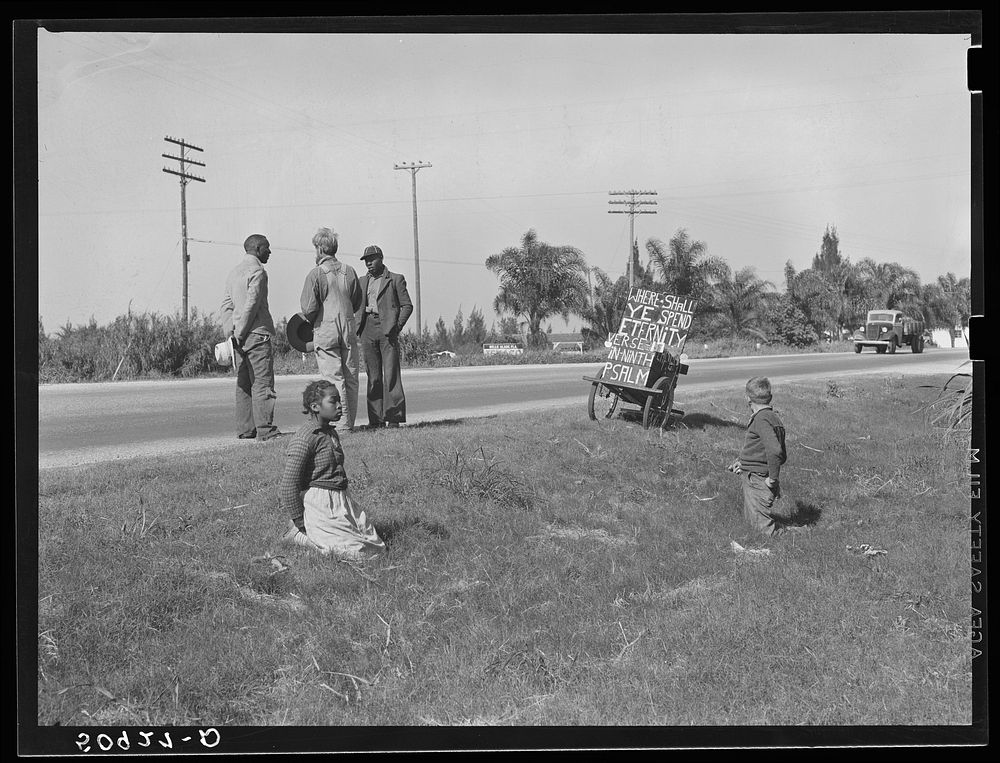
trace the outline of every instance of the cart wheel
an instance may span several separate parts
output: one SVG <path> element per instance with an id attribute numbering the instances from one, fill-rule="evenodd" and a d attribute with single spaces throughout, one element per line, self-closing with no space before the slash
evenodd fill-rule
<path id="1" fill-rule="evenodd" d="M 596 421 L 606 421 L 614 418 L 619 402 L 619 393 L 613 389 L 603 384 L 593 381 L 588 399 L 588 414 L 590 419 Z"/>
<path id="2" fill-rule="evenodd" d="M 674 383 L 664 400 L 663 406 L 666 413 L 660 423 L 660 429 L 663 430 L 670 424 L 671 420 L 675 413 L 683 417 L 683 411 L 676 411 L 673 407 L 674 398 L 676 386 L 676 378 Z"/>
<path id="3" fill-rule="evenodd" d="M 675 378 L 662 377 L 654 383 L 653 390 L 661 390 L 670 383 L 668 391 L 659 395 L 650 394 L 645 401 L 643 412 L 643 428 L 647 429 L 652 426 L 662 429 L 668 424 L 674 395 L 675 383 Z M 653 400 L 659 397 L 661 402 L 654 405 Z"/>

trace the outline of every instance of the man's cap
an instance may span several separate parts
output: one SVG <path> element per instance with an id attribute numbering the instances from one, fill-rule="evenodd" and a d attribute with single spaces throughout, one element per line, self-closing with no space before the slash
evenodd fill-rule
<path id="1" fill-rule="evenodd" d="M 288 320 L 286 327 L 286 336 L 291 346 L 296 350 L 303 353 L 309 353 L 314 351 L 313 336 L 313 329 L 311 324 L 305 321 L 300 314 L 296 314 Z"/>
<path id="2" fill-rule="evenodd" d="M 366 247 L 362 256 L 361 259 L 365 260 L 371 257 L 377 257 L 381 258 L 384 256 L 382 251 L 380 247 L 376 245 L 371 245 Z"/>

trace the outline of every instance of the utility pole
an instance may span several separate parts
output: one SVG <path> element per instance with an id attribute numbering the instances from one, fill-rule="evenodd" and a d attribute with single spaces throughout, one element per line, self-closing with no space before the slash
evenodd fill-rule
<path id="1" fill-rule="evenodd" d="M 182 315 L 185 323 L 188 319 L 188 265 L 189 257 L 187 251 L 186 193 L 185 192 L 186 184 L 192 180 L 206 182 L 204 178 L 189 174 L 186 170 L 186 165 L 190 164 L 205 167 L 204 163 L 188 158 L 185 153 L 188 148 L 202 153 L 203 149 L 180 139 L 165 136 L 164 140 L 180 146 L 180 156 L 161 154 L 165 158 L 176 160 L 180 162 L 180 172 L 163 167 L 163 172 L 180 176 L 181 210 L 182 245 Z"/>
<path id="2" fill-rule="evenodd" d="M 411 171 L 412 187 L 413 229 L 414 245 L 414 276 L 416 300 L 415 308 L 417 327 L 417 337 L 422 336 L 423 326 L 421 319 L 421 308 L 420 285 L 418 230 L 417 219 L 416 172 L 422 168 L 430 168 L 431 164 L 420 161 L 416 163 L 398 163 L 394 165 L 394 170 L 407 170 Z"/>
<path id="3" fill-rule="evenodd" d="M 631 190 L 627 191 L 609 191 L 610 196 L 628 196 L 628 200 L 609 200 L 608 204 L 617 205 L 625 205 L 626 209 L 609 209 L 608 213 L 629 214 L 630 220 L 629 251 L 627 272 L 630 289 L 634 285 L 635 275 L 632 265 L 633 257 L 634 225 L 634 215 L 639 214 L 655 214 L 656 210 L 643 209 L 643 205 L 657 205 L 656 201 L 643 200 L 641 196 L 658 195 L 656 191 L 648 191 Z"/>

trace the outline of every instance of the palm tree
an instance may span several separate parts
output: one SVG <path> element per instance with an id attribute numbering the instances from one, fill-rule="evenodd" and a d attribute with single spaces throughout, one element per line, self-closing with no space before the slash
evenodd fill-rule
<path id="1" fill-rule="evenodd" d="M 773 288 L 773 283 L 759 278 L 754 267 L 750 266 L 741 269 L 734 275 L 726 264 L 713 288 L 714 296 L 713 303 L 717 320 L 721 327 L 735 336 L 752 336 L 759 339 L 766 339 L 766 334 L 760 327 L 760 311 L 766 301 L 769 288 Z"/>
<path id="2" fill-rule="evenodd" d="M 602 270 L 595 266 L 591 270 L 596 281 L 591 304 L 579 314 L 588 325 L 583 327 L 582 334 L 593 345 L 599 345 L 605 341 L 608 335 L 617 332 L 627 303 L 629 288 L 627 278 L 623 276 L 614 281 Z"/>
<path id="3" fill-rule="evenodd" d="M 856 288 L 856 278 L 855 269 L 849 261 L 845 259 L 839 262 L 827 264 L 820 272 L 829 285 L 831 296 L 836 304 L 836 313 L 837 329 L 842 330 L 853 323 L 850 307 L 851 303 L 851 294 Z"/>
<path id="4" fill-rule="evenodd" d="M 581 251 L 571 246 L 554 246 L 539 240 L 534 229 L 529 229 L 523 236 L 519 247 L 509 247 L 486 258 L 486 267 L 500 278 L 499 291 L 492 306 L 498 315 L 523 316 L 527 324 L 530 342 L 537 345 L 545 341 L 541 323 L 557 314 L 568 320 L 570 312 L 578 314 L 586 307 L 589 293 L 586 261 Z"/>
<path id="5" fill-rule="evenodd" d="M 867 298 L 868 310 L 884 308 L 889 309 L 915 309 L 919 307 L 921 289 L 919 276 L 911 269 L 905 268 L 897 263 L 876 263 L 868 257 L 858 262 L 857 272 L 863 285 L 863 290 Z"/>
<path id="6" fill-rule="evenodd" d="M 972 312 L 971 303 L 971 280 L 967 277 L 957 279 L 954 273 L 949 272 L 945 275 L 937 278 L 938 284 L 947 301 L 952 313 L 956 318 L 953 325 L 967 325 Z"/>
<path id="7" fill-rule="evenodd" d="M 707 255 L 707 245 L 701 241 L 692 241 L 686 229 L 680 228 L 665 246 L 660 239 L 652 238 L 646 241 L 646 247 L 650 261 L 650 269 L 658 278 L 661 284 L 678 296 L 692 297 L 701 301 L 705 299 L 711 283 L 719 278 L 727 266 L 723 259 Z M 705 305 L 698 304 L 700 309 L 704 311 Z"/>
<path id="8" fill-rule="evenodd" d="M 856 268 L 851 264 L 849 259 L 843 256 L 839 247 L 839 238 L 836 227 L 828 224 L 823 236 L 820 250 L 814 256 L 811 269 L 819 276 L 825 292 L 824 301 L 830 304 L 830 312 L 834 313 L 836 328 L 838 334 L 847 326 L 853 325 L 857 319 L 853 309 L 855 295 L 858 290 Z M 834 325 L 828 328 L 833 331 Z"/>
<path id="9" fill-rule="evenodd" d="M 825 332 L 833 333 L 838 326 L 843 294 L 823 273 L 810 268 L 791 275 L 791 271 L 786 268 L 786 277 L 790 277 L 788 281 L 788 293 L 796 307 L 802 311 L 817 334 Z"/>

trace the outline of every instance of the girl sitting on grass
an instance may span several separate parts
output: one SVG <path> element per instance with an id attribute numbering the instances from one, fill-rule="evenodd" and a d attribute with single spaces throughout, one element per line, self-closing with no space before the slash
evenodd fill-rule
<path id="1" fill-rule="evenodd" d="M 364 512 L 355 505 L 349 492 L 342 446 L 333 425 L 342 417 L 340 395 L 331 381 L 321 380 L 309 383 L 303 393 L 303 412 L 310 417 L 295 433 L 288 445 L 279 490 L 280 505 L 290 514 L 289 526 L 280 541 L 313 548 L 323 553 L 354 559 L 366 558 L 383 551 L 385 546 Z"/>

